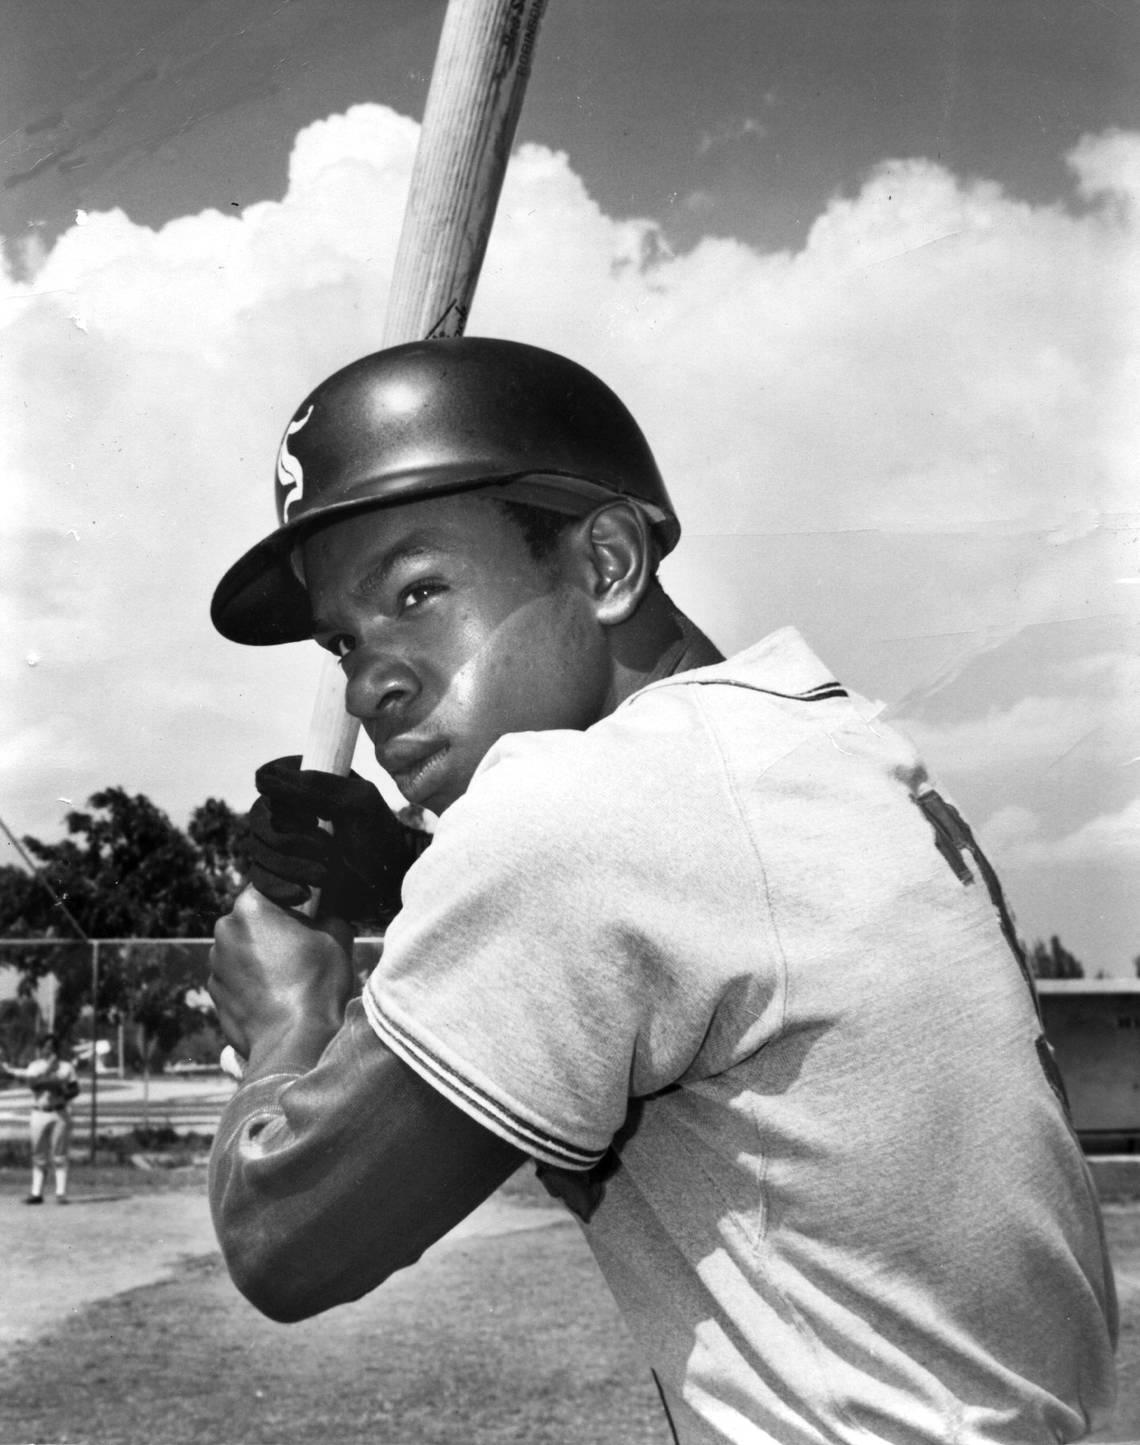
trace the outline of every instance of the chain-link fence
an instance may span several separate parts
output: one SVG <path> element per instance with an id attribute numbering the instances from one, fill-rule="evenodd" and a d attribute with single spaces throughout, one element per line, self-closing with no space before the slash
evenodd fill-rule
<path id="1" fill-rule="evenodd" d="M 81 1140 L 85 1135 L 93 1162 L 101 1133 L 160 1126 L 186 1132 L 216 1117 L 218 1102 L 234 1085 L 221 1073 L 218 1061 L 224 1043 L 207 989 L 211 938 L 0 939 L 0 1061 L 21 1068 L 36 1056 L 38 1038 L 47 1031 L 59 1033 L 64 1053 L 78 1068 L 84 1089 L 72 1110 Z M 379 957 L 380 938 L 358 939 L 354 955 L 361 981 Z"/>

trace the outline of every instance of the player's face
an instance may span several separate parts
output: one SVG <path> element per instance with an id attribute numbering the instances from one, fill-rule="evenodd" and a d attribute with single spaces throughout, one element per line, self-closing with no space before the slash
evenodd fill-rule
<path id="1" fill-rule="evenodd" d="M 347 679 L 347 709 L 361 720 L 381 763 L 408 800 L 439 813 L 461 796 L 487 750 L 506 732 L 587 727 L 612 707 L 613 669 L 605 630 L 597 621 L 573 529 L 550 560 L 535 562 L 514 523 L 490 500 L 467 494 L 363 513 L 324 529 L 305 541 L 303 558 L 317 641 L 340 657 Z"/>

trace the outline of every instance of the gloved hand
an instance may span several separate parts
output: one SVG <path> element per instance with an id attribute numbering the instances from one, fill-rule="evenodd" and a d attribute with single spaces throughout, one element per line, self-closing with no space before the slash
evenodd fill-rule
<path id="1" fill-rule="evenodd" d="M 347 778 L 316 770 L 302 770 L 298 754 L 263 764 L 254 777 L 259 796 L 250 812 L 251 881 L 258 891 L 279 905 L 292 908 L 306 901 L 313 887 L 321 891 L 321 911 L 358 923 L 387 919 L 399 909 L 402 878 L 425 844 L 425 836 L 401 823 L 372 784 L 353 773 Z M 322 819 L 332 823 L 332 833 L 319 826 Z"/>

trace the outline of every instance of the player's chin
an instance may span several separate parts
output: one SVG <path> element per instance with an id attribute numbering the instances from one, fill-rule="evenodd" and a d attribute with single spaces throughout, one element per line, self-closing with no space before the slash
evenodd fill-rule
<path id="1" fill-rule="evenodd" d="M 451 755 L 448 760 L 450 766 L 441 770 L 438 776 L 425 780 L 429 786 L 419 788 L 415 797 L 407 800 L 439 817 L 465 794 L 475 769 L 462 766 L 461 760 Z"/>

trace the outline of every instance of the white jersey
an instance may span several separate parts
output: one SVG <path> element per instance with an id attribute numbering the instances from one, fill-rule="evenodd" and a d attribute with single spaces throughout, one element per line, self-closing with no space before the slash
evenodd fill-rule
<path id="1" fill-rule="evenodd" d="M 27 1081 L 33 1093 L 33 1107 L 54 1112 L 62 1112 L 78 1091 L 78 1076 L 73 1064 L 59 1058 L 49 1059 L 34 1059 L 25 1069 L 9 1071 L 15 1076 Z"/>
<path id="2" fill-rule="evenodd" d="M 688 1445 L 1057 1441 L 1078 1439 L 1112 1404 L 1115 1302 L 1097 1200 L 1059 1095 L 1029 986 L 1003 932 L 996 884 L 960 817 L 932 788 L 909 743 L 835 682 L 790 629 L 725 663 L 654 683 L 588 731 L 508 735 L 493 749 L 413 870 L 363 1003 L 380 1039 L 458 1106 L 578 1186 L 558 1191 L 578 1201 L 586 1237 L 661 1386 L 677 1437 Z"/>

